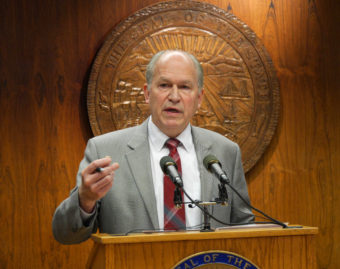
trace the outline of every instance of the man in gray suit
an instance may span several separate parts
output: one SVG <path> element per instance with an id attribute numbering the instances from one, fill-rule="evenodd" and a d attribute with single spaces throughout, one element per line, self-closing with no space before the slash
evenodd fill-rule
<path id="1" fill-rule="evenodd" d="M 99 228 L 100 232 L 115 234 L 141 230 L 160 230 L 164 228 L 163 189 L 163 173 L 159 165 L 160 158 L 170 153 L 164 145 L 169 138 L 177 138 L 180 142 L 178 152 L 182 161 L 182 176 L 184 188 L 194 200 L 211 201 L 218 197 L 218 179 L 201 165 L 205 156 L 211 154 L 216 156 L 225 170 L 232 184 L 247 201 L 249 199 L 238 145 L 217 133 L 190 125 L 190 120 L 200 106 L 203 98 L 203 72 L 201 66 L 194 56 L 182 51 L 161 51 L 152 58 L 147 68 L 146 77 L 147 83 L 144 87 L 145 101 L 150 104 L 151 115 L 144 123 L 138 126 L 117 131 L 92 138 L 88 142 L 83 160 L 81 161 L 77 178 L 77 185 L 71 192 L 70 196 L 60 204 L 53 217 L 53 234 L 59 242 L 66 244 L 78 243 L 86 240 Z M 213 216 L 225 223 L 249 223 L 255 218 L 249 208 L 228 188 L 228 206 L 216 205 L 213 209 Z M 185 204 L 186 229 L 199 228 L 202 223 L 202 214 L 197 207 L 191 207 Z M 224 225 L 212 220 L 212 228 Z M 105 168 L 98 172 L 98 167 Z"/>

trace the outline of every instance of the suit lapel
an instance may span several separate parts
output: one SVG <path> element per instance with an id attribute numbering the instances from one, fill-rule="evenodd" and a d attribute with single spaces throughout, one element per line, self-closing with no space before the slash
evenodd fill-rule
<path id="1" fill-rule="evenodd" d="M 205 157 L 209 154 L 211 154 L 211 147 L 212 145 L 208 137 L 204 137 L 201 132 L 199 128 L 192 126 L 192 134 L 196 152 L 197 156 L 199 170 L 200 174 L 201 190 L 201 200 L 204 201 L 210 201 L 212 195 L 213 177 L 211 173 L 204 167 L 203 162 L 204 157 Z"/>
<path id="2" fill-rule="evenodd" d="M 138 127 L 135 133 L 129 142 L 128 145 L 132 150 L 126 154 L 126 158 L 138 189 L 142 198 L 143 199 L 149 216 L 155 229 L 159 228 L 159 225 L 154 188 L 151 169 L 150 152 L 147 131 L 148 119 L 143 124 Z"/>

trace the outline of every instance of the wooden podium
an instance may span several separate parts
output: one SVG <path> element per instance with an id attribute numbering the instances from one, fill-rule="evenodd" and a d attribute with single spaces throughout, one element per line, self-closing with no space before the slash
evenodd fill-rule
<path id="1" fill-rule="evenodd" d="M 235 253 L 243 257 L 262 269 L 272 269 L 317 268 L 316 261 L 316 244 L 315 239 L 319 228 L 309 227 L 286 229 L 276 228 L 255 228 L 229 229 L 210 232 L 177 232 L 144 234 L 131 234 L 127 236 L 113 236 L 106 234 L 94 234 L 92 237 L 95 243 L 87 264 L 88 268 L 136 268 L 140 269 L 149 268 L 173 268 L 176 264 L 194 254 L 214 250 L 225 251 Z M 206 268 L 241 268 L 243 267 L 209 267 L 209 264 Z"/>

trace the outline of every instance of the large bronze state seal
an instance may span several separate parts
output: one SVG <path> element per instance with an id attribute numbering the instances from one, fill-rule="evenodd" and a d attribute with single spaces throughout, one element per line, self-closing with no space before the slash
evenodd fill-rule
<path id="1" fill-rule="evenodd" d="M 192 1 L 170 1 L 153 5 L 138 11 L 117 25 L 108 37 L 96 57 L 91 73 L 88 89 L 88 111 L 92 132 L 96 135 L 132 126 L 142 123 L 149 116 L 149 109 L 144 100 L 143 91 L 146 66 L 153 54 L 161 50 L 170 49 L 179 49 L 187 51 L 195 55 L 202 64 L 204 71 L 204 82 L 205 96 L 201 107 L 192 120 L 192 124 L 218 132 L 236 142 L 240 145 L 242 151 L 244 168 L 247 172 L 259 159 L 273 136 L 277 123 L 279 112 L 279 90 L 278 81 L 270 58 L 264 47 L 251 29 L 233 15 L 210 4 Z"/>

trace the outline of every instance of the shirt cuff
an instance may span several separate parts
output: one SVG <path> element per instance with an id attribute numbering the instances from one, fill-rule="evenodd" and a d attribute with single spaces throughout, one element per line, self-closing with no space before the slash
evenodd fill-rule
<path id="1" fill-rule="evenodd" d="M 80 215 L 83 222 L 84 223 L 88 223 L 89 220 L 95 215 L 96 211 L 96 205 L 91 213 L 88 213 L 85 211 L 80 207 L 79 206 L 80 211 Z"/>

